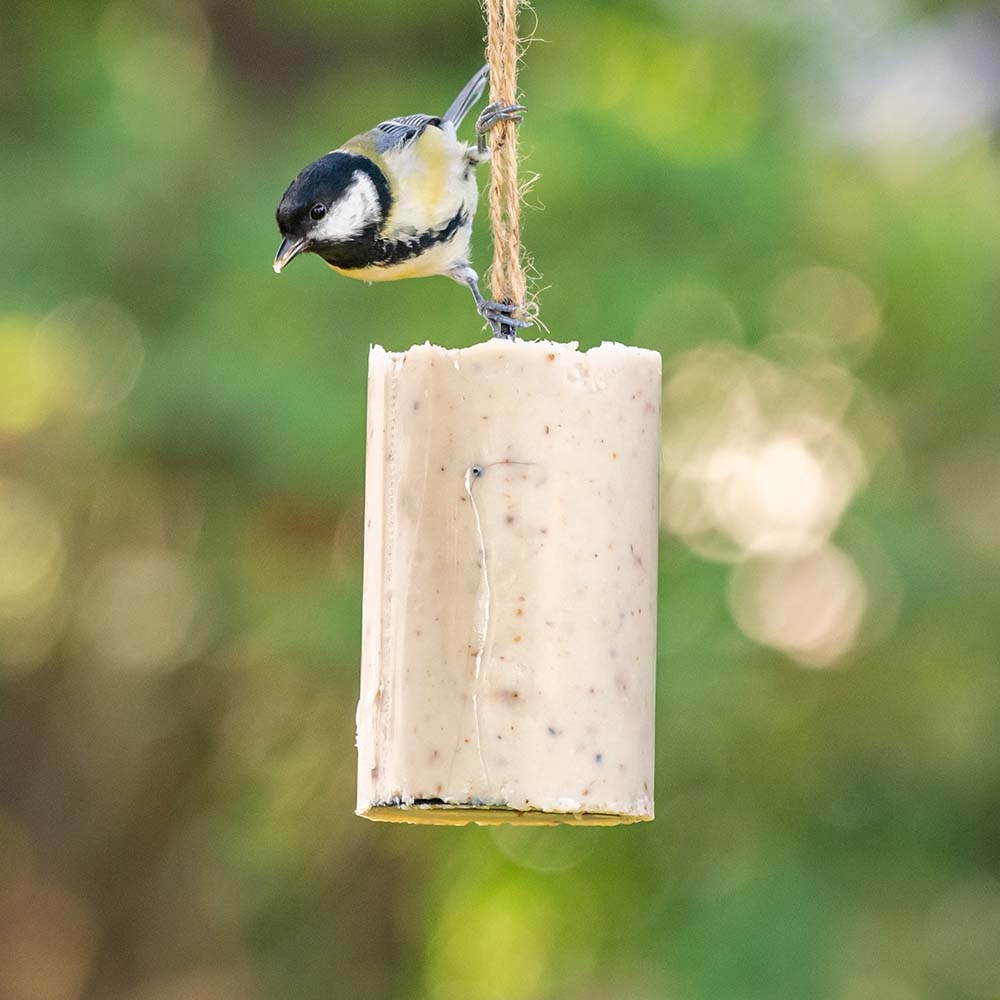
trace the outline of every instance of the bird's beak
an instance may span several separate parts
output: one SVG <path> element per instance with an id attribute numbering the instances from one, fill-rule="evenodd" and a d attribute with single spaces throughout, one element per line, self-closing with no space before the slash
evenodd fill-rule
<path id="1" fill-rule="evenodd" d="M 308 248 L 308 238 L 303 237 L 295 240 L 287 238 L 283 239 L 280 245 L 274 261 L 273 268 L 276 273 L 281 273 L 282 269 L 295 257 L 304 251 Z"/>

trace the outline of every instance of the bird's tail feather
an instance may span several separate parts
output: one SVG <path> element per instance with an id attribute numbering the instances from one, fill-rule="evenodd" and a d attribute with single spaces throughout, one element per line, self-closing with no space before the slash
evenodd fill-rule
<path id="1" fill-rule="evenodd" d="M 489 77 L 489 65 L 484 65 L 465 86 L 442 117 L 442 120 L 451 122 L 458 126 L 471 108 L 480 98 L 484 90 Z"/>

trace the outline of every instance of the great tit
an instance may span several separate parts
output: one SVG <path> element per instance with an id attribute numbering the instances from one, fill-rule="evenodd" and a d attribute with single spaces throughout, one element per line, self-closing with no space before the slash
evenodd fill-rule
<path id="1" fill-rule="evenodd" d="M 485 65 L 465 86 L 442 116 L 415 114 L 388 120 L 353 138 L 301 170 L 283 194 L 275 216 L 282 239 L 273 267 L 278 274 L 293 258 L 303 253 L 315 253 L 340 274 L 370 282 L 443 274 L 470 287 L 480 314 L 485 318 L 496 337 L 515 338 L 516 329 L 532 325 L 529 321 L 512 316 L 516 305 L 485 300 L 478 287 L 478 277 L 469 262 L 470 239 L 478 195 L 475 167 L 490 158 L 486 137 L 490 129 L 502 121 L 520 122 L 525 106 L 494 103 L 485 108 L 477 121 L 477 144 L 473 147 L 457 139 L 457 127 L 482 94 L 490 71 Z"/>

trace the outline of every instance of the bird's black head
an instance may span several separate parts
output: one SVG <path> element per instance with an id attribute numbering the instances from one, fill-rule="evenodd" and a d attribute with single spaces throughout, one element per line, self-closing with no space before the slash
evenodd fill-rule
<path id="1" fill-rule="evenodd" d="M 277 273 L 297 255 L 304 252 L 314 252 L 326 257 L 336 258 L 338 248 L 361 238 L 372 238 L 388 214 L 391 204 L 391 194 L 385 176 L 375 163 L 366 157 L 344 152 L 332 152 L 304 168 L 287 188 L 277 209 L 276 218 L 282 241 L 273 266 Z"/>

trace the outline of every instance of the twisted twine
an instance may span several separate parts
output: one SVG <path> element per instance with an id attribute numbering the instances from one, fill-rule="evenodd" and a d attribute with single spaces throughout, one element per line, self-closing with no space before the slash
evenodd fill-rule
<path id="1" fill-rule="evenodd" d="M 520 221 L 521 193 L 518 182 L 517 126 L 515 122 L 501 122 L 490 133 L 492 159 L 489 207 L 494 249 L 491 284 L 493 300 L 525 306 L 526 282 L 521 259 L 521 230 Z M 517 70 L 519 55 L 518 28 L 518 8 L 524 6 L 528 0 L 486 0 L 487 38 L 487 58 L 490 68 L 490 101 L 509 105 L 517 103 Z"/>

